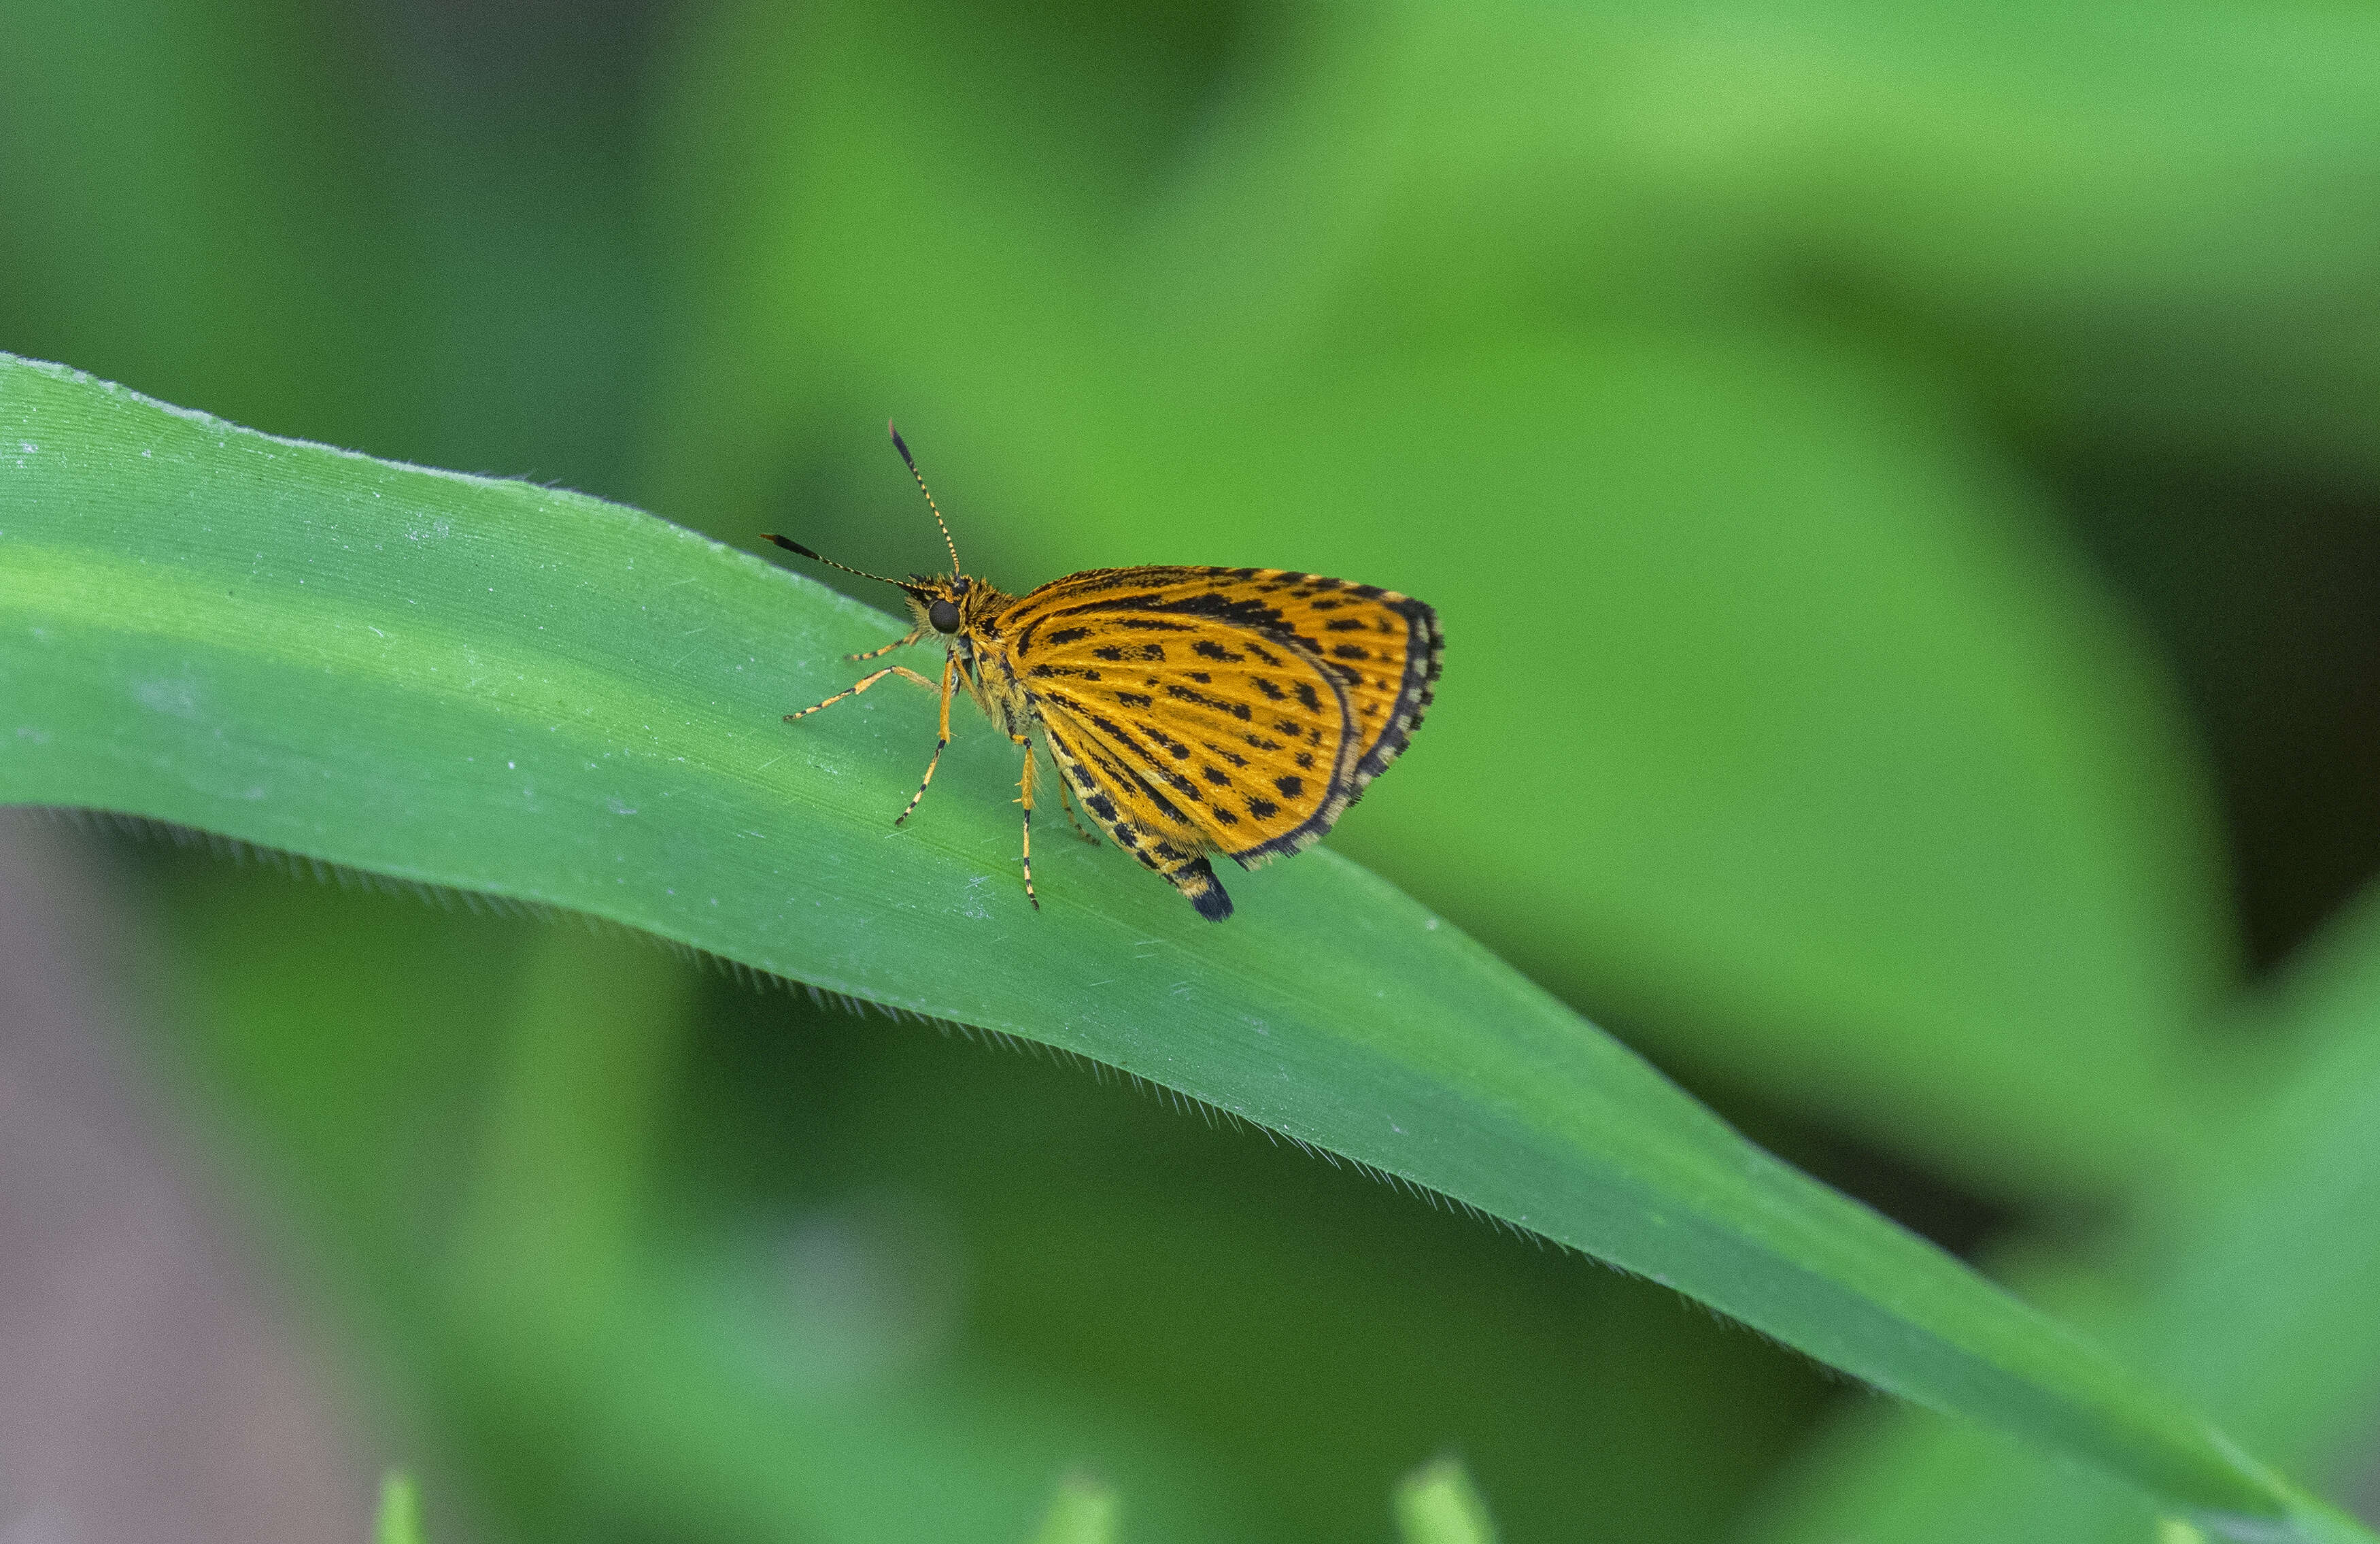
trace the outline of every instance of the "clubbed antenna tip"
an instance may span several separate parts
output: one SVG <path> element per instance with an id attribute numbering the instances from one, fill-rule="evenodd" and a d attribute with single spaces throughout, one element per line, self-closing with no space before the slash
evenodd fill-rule
<path id="1" fill-rule="evenodd" d="M 822 556 L 806 546 L 774 533 L 761 533 L 763 539 L 797 554 L 856 576 L 892 584 L 905 590 L 912 588 L 902 581 L 851 567 Z"/>
<path id="2" fill-rule="evenodd" d="M 929 491 L 893 420 L 888 419 L 887 427 L 892 442 L 923 494 L 943 536 L 952 559 L 952 575 L 954 579 L 962 576 L 963 571 L 956 554 L 954 542 Z"/>

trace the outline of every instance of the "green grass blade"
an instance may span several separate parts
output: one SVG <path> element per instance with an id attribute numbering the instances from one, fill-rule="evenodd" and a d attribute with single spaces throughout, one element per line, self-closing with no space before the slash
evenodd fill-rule
<path id="1" fill-rule="evenodd" d="M 1484 1501 L 1461 1461 L 1449 1456 L 1422 1466 L 1399 1482 L 1393 1503 L 1403 1544 L 1496 1544 L 1498 1534 Z"/>
<path id="2" fill-rule="evenodd" d="M 2302 1061 L 2261 1110 L 2144 1199 L 2126 1246 L 2085 1266 L 2035 1262 L 2012 1272 L 2034 1294 L 2184 1391 L 2241 1439 L 2299 1472 L 2345 1482 L 2368 1456 L 2361 1444 L 2380 1392 L 2380 1234 L 2371 1223 L 2380 1212 L 2380 894 L 2375 894 L 2298 963 L 2259 1035 L 2302 1050 Z M 2018 1537 L 2041 1544 L 2087 1544 L 2147 1536 L 2153 1523 L 2137 1496 L 1975 1430 L 1903 1413 L 1870 1412 L 1824 1443 L 1754 1537 L 1764 1544 L 1824 1544 L 1855 1525 L 1868 1544 L 1972 1544 Z"/>
<path id="3" fill-rule="evenodd" d="M 410 1475 L 402 1470 L 391 1470 L 383 1477 L 374 1532 L 375 1544 L 423 1544 L 418 1487 Z"/>
<path id="4" fill-rule="evenodd" d="M 1658 1281 L 1879 1387 L 2101 1465 L 2219 1531 L 2226 1516 L 2282 1517 L 2297 1497 L 2190 1412 L 1941 1253 L 1755 1149 L 1650 1067 L 1393 888 L 1325 851 L 1232 880 L 1243 915 L 1215 928 L 1116 852 L 1046 848 L 1040 914 L 1026 910 L 1014 876 L 1014 757 L 990 733 L 962 734 L 928 803 L 905 831 L 889 825 L 922 762 L 931 708 L 897 685 L 795 726 L 779 718 L 849 680 L 839 653 L 890 639 L 896 623 L 789 574 L 631 510 L 543 488 L 417 469 L 256 434 L 49 366 L 0 360 L 0 800 L 126 810 L 399 877 L 578 908 L 816 986 L 1034 1039 L 1119 1067 Z"/>
<path id="5" fill-rule="evenodd" d="M 1120 1499 L 1111 1486 L 1089 1476 L 1072 1473 L 1061 1481 L 1031 1544 L 1112 1544 L 1119 1538 Z"/>

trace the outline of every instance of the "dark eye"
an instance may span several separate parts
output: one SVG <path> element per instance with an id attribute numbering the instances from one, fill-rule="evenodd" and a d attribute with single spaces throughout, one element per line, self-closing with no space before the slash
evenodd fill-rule
<path id="1" fill-rule="evenodd" d="M 949 634 L 956 632 L 960 622 L 959 609 L 952 601 L 938 598 L 929 605 L 929 617 L 930 624 L 939 633 Z"/>

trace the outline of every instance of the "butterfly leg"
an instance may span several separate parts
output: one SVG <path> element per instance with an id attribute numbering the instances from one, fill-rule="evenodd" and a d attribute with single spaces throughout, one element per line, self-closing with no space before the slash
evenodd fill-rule
<path id="1" fill-rule="evenodd" d="M 1023 811 L 1023 854 L 1022 862 L 1025 889 L 1029 901 L 1038 912 L 1039 906 L 1032 878 L 1030 860 L 1030 830 L 1036 776 L 1035 758 L 1029 739 L 1023 734 L 1012 734 L 1012 740 L 1026 751 L 1020 784 Z"/>
<path id="2" fill-rule="evenodd" d="M 950 741 L 950 711 L 954 684 L 956 654 L 946 652 L 945 664 L 939 690 L 941 695 L 938 742 L 917 790 L 893 823 L 897 826 L 903 824 L 922 799 L 938 766 L 940 759 Z"/>
<path id="3" fill-rule="evenodd" d="M 1087 843 L 1098 846 L 1101 839 L 1086 829 L 1075 811 L 1071 785 L 1075 780 L 1069 769 L 1073 762 L 1062 756 L 1056 737 L 1050 734 L 1045 722 L 1043 725 L 1045 739 L 1044 748 L 1050 755 L 1061 793 L 1061 804 L 1078 836 Z"/>
<path id="4" fill-rule="evenodd" d="M 896 675 L 932 689 L 934 683 L 905 666 L 891 666 L 874 672 L 843 691 L 835 694 L 810 707 L 784 715 L 785 722 L 792 722 L 818 711 L 825 707 L 865 691 L 888 675 Z M 945 734 L 947 713 L 945 709 Z"/>
<path id="5" fill-rule="evenodd" d="M 1060 790 L 1062 806 L 1078 836 L 1087 843 L 1095 845 L 1099 844 L 1099 838 L 1087 830 L 1075 811 L 1068 786 L 1069 780 L 1061 768 L 1056 778 Z"/>
<path id="6" fill-rule="evenodd" d="M 919 627 L 912 630 L 907 636 L 875 650 L 844 656 L 847 662 L 858 663 L 874 659 L 899 648 L 917 642 L 924 634 L 925 628 Z"/>

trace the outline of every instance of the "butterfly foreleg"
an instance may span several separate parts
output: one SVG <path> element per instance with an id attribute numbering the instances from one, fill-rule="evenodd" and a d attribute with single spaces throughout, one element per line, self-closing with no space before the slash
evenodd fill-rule
<path id="1" fill-rule="evenodd" d="M 935 683 L 905 666 L 892 666 L 878 670 L 850 687 L 808 708 L 784 715 L 785 722 L 792 722 L 818 711 L 834 703 L 865 691 L 887 675 L 899 675 L 932 690 Z M 945 710 L 945 735 L 947 731 L 947 713 Z"/>
<path id="2" fill-rule="evenodd" d="M 1025 889 L 1029 901 L 1038 912 L 1039 906 L 1032 878 L 1030 860 L 1030 832 L 1036 778 L 1036 760 L 1030 741 L 1026 735 L 1012 733 L 1012 742 L 1023 748 L 1025 754 L 1020 782 L 1020 802 L 1023 808 L 1023 836 L 1022 865 Z"/>
<path id="3" fill-rule="evenodd" d="M 941 695 L 938 742 L 917 790 L 894 822 L 896 826 L 903 824 L 921 800 L 933 777 L 941 757 L 950 741 L 950 706 L 954 685 L 956 653 L 946 653 L 945 663 L 939 689 Z M 906 672 L 929 688 L 933 684 Z"/>
<path id="4" fill-rule="evenodd" d="M 920 626 L 914 629 L 906 636 L 875 650 L 844 656 L 846 661 L 856 663 L 868 661 L 898 649 L 917 642 L 924 634 L 925 628 Z"/>

